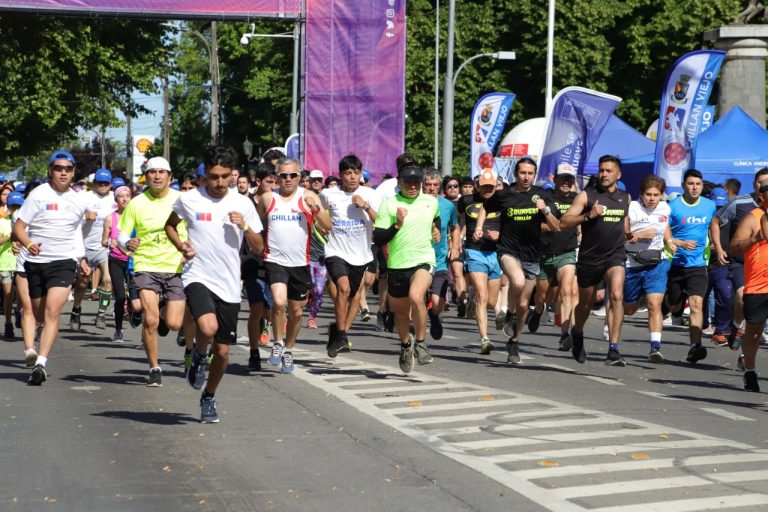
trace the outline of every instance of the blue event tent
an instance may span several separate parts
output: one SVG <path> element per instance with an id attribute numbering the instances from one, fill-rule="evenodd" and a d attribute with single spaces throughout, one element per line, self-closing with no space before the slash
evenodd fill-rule
<path id="1" fill-rule="evenodd" d="M 706 131 L 697 137 L 693 150 L 694 159 L 693 166 L 702 172 L 706 180 L 721 184 L 727 179 L 733 177 L 739 179 L 742 184 L 741 193 L 751 193 L 753 189 L 754 174 L 758 170 L 768 165 L 768 132 L 759 125 L 739 107 L 735 106 L 723 116 Z"/>

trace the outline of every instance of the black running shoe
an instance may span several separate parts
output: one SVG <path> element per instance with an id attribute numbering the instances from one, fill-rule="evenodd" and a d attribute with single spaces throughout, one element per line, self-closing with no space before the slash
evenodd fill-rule
<path id="1" fill-rule="evenodd" d="M 753 392 L 760 392 L 757 374 L 754 370 L 750 370 L 745 372 L 743 376 L 744 388 L 745 390 Z"/>
<path id="2" fill-rule="evenodd" d="M 658 349 L 651 348 L 648 358 L 650 362 L 657 363 L 661 363 L 665 360 L 660 350 Z"/>
<path id="3" fill-rule="evenodd" d="M 465 318 L 466 316 L 466 312 L 467 306 L 465 301 L 462 301 L 458 303 L 457 308 L 457 317 L 460 318 Z"/>
<path id="4" fill-rule="evenodd" d="M 606 358 L 606 365 L 612 366 L 625 367 L 626 363 L 619 353 L 618 349 L 609 349 Z"/>
<path id="5" fill-rule="evenodd" d="M 158 336 L 163 337 L 167 336 L 169 332 L 169 329 L 166 323 L 164 318 L 163 311 L 165 309 L 167 301 L 162 300 L 159 305 L 159 321 L 157 331 Z"/>
<path id="6" fill-rule="evenodd" d="M 431 309 L 428 310 L 428 314 L 430 322 L 430 334 L 433 340 L 440 340 L 443 335 L 443 328 L 441 320 L 439 316 L 434 314 Z"/>
<path id="7" fill-rule="evenodd" d="M 129 316 L 129 322 L 132 328 L 137 328 L 142 325 L 142 313 L 140 312 L 132 312 Z"/>
<path id="8" fill-rule="evenodd" d="M 75 311 L 74 308 L 71 313 L 69 322 L 70 324 L 70 329 L 73 331 L 79 331 L 81 328 L 81 324 L 80 311 Z"/>
<path id="9" fill-rule="evenodd" d="M 336 331 L 329 340 L 327 347 L 327 353 L 328 357 L 333 358 L 337 357 L 338 353 L 348 352 L 352 349 L 349 346 L 347 337 L 345 333 L 340 333 Z"/>
<path id="10" fill-rule="evenodd" d="M 570 333 L 561 333 L 558 347 L 558 351 L 565 352 L 570 351 L 573 344 Z"/>
<path id="11" fill-rule="evenodd" d="M 581 364 L 585 364 L 587 357 L 587 353 L 584 347 L 583 332 L 579 333 L 572 329 L 571 333 L 571 337 L 573 344 L 571 351 L 573 356 L 575 360 Z"/>
<path id="12" fill-rule="evenodd" d="M 542 313 L 537 313 L 535 309 L 534 309 L 529 312 L 527 322 L 527 326 L 530 333 L 536 333 L 540 326 L 540 322 Z"/>
<path id="13" fill-rule="evenodd" d="M 248 362 L 248 371 L 261 371 L 262 368 L 261 365 L 260 355 L 258 350 L 254 351 L 251 351 Z"/>
<path id="14" fill-rule="evenodd" d="M 385 329 L 385 316 L 383 313 L 379 312 L 376 315 L 376 321 L 375 330 L 378 332 L 383 332 Z"/>
<path id="15" fill-rule="evenodd" d="M 47 375 L 44 366 L 40 364 L 36 364 L 33 368 L 27 383 L 34 386 L 39 386 L 47 380 Z"/>
<path id="16" fill-rule="evenodd" d="M 706 358 L 707 356 L 707 348 L 700 345 L 695 345 L 690 348 L 686 358 L 686 361 L 692 364 L 696 364 L 697 362 Z"/>
<path id="17" fill-rule="evenodd" d="M 177 345 L 181 347 L 186 345 L 186 341 L 185 336 L 184 337 L 183 331 L 179 330 L 177 334 L 176 341 Z"/>
<path id="18" fill-rule="evenodd" d="M 519 353 L 519 344 L 515 341 L 509 340 L 507 344 L 507 349 L 508 355 L 507 360 L 507 364 L 514 365 L 520 364 L 521 360 Z"/>
<path id="19" fill-rule="evenodd" d="M 392 333 L 394 332 L 395 324 L 395 316 L 394 312 L 387 312 L 386 314 L 385 312 L 386 318 L 384 323 L 385 327 L 385 331 Z"/>
<path id="20" fill-rule="evenodd" d="M 510 338 L 515 338 L 517 335 L 516 315 L 508 311 L 506 314 L 505 323 L 503 329 L 504 334 Z"/>

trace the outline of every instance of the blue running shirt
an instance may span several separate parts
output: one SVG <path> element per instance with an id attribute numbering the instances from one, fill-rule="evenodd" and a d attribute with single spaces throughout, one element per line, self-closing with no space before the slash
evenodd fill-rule
<path id="1" fill-rule="evenodd" d="M 669 225 L 673 238 L 680 240 L 694 240 L 698 244 L 694 250 L 686 250 L 679 247 L 672 260 L 672 265 L 684 267 L 702 267 L 707 266 L 709 257 L 709 238 L 708 233 L 710 224 L 716 213 L 715 203 L 709 199 L 701 197 L 693 204 L 689 204 L 684 201 L 684 196 L 679 196 L 670 203 L 670 212 Z"/>

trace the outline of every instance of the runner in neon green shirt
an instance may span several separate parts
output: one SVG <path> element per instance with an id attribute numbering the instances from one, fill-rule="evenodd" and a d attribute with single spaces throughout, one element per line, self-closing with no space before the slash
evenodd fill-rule
<path id="1" fill-rule="evenodd" d="M 439 241 L 440 218 L 437 198 L 422 193 L 423 169 L 413 164 L 407 164 L 399 170 L 399 193 L 382 204 L 374 224 L 374 241 L 380 248 L 389 243 L 388 270 L 388 292 L 391 306 L 395 314 L 395 324 L 401 341 L 400 368 L 406 374 L 412 371 L 416 360 L 421 364 L 427 364 L 433 361 L 425 342 L 427 313 L 424 298 L 431 284 L 435 265 L 435 257 L 432 241 Z M 411 317 L 414 325 L 415 339 L 409 331 Z"/>

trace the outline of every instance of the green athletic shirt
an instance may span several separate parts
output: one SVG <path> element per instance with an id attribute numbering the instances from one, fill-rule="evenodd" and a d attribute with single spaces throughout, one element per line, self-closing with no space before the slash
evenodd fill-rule
<path id="1" fill-rule="evenodd" d="M 414 199 L 407 199 L 399 193 L 383 203 L 378 211 L 374 227 L 386 229 L 394 225 L 397 221 L 396 212 L 399 207 L 408 208 L 408 214 L 405 218 L 402 226 L 389 243 L 389 254 L 387 260 L 387 269 L 406 269 L 425 264 L 435 265 L 436 260 L 432 240 L 432 230 L 434 218 L 439 218 L 438 200 L 434 197 L 421 193 Z"/>
<path id="2" fill-rule="evenodd" d="M 182 256 L 167 237 L 164 228 L 165 224 L 171 213 L 173 205 L 180 196 L 180 192 L 170 189 L 164 197 L 156 198 L 147 191 L 131 200 L 120 217 L 120 232 L 124 234 L 131 234 L 136 229 L 135 237 L 141 241 L 133 256 L 135 272 L 146 272 L 181 273 Z"/>
<path id="3" fill-rule="evenodd" d="M 12 243 L 10 240 L 0 246 L 0 271 L 16 271 L 16 256 L 12 250 Z M 9 236 L 11 233 L 11 221 L 10 214 L 7 214 L 6 216 L 0 219 L 0 236 Z"/>

